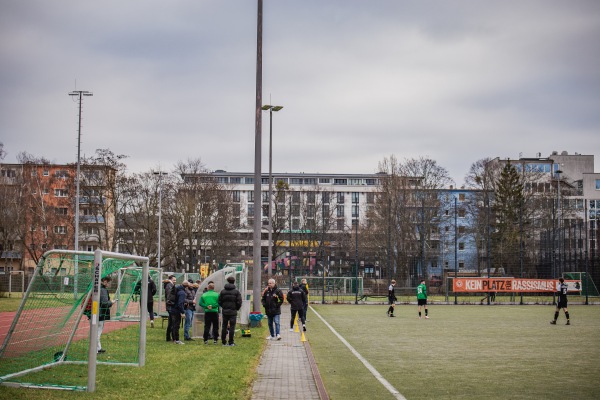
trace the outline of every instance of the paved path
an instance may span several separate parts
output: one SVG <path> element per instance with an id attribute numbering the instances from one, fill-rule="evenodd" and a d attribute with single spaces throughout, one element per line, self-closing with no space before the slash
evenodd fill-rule
<path id="1" fill-rule="evenodd" d="M 305 333 L 305 342 L 301 341 L 302 332 L 289 332 L 290 306 L 282 306 L 281 323 L 281 331 L 282 341 L 270 340 L 262 356 L 257 371 L 258 375 L 253 385 L 252 400 L 284 400 L 288 399 L 319 400 L 329 400 L 325 390 L 311 352 L 308 340 L 310 331 Z M 265 316 L 263 324 L 268 324 Z M 308 330 L 311 326 L 307 325 Z"/>

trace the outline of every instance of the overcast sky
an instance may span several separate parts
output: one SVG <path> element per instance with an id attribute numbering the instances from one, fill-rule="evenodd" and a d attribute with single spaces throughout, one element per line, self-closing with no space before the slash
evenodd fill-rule
<path id="1" fill-rule="evenodd" d="M 265 0 L 263 38 L 263 103 L 285 106 L 274 115 L 273 172 L 374 173 L 380 161 L 393 154 L 399 159 L 427 156 L 438 161 L 460 185 L 471 163 L 485 157 L 549 156 L 553 150 L 596 155 L 596 172 L 600 172 L 600 1 L 533 1 L 279 0 Z M 82 153 L 90 155 L 99 147 L 127 156 L 128 171 L 137 172 L 158 168 L 169 171 L 177 161 L 200 157 L 207 168 L 239 172 L 254 171 L 257 1 L 247 0 L 128 0 L 83 1 L 79 0 L 3 0 L 0 5 L 0 140 L 8 154 L 4 162 L 14 162 L 21 150 L 60 163 L 76 162 L 78 107 L 67 94 L 74 89 L 94 92 L 83 103 Z M 263 113 L 263 173 L 268 171 L 269 117 Z"/>

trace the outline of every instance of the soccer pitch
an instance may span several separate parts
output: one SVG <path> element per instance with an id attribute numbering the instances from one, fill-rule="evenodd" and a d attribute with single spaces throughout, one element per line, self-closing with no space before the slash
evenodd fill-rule
<path id="1" fill-rule="evenodd" d="M 307 335 L 325 385 L 331 399 L 367 399 L 372 400 L 401 398 L 393 395 L 326 324 L 323 319 L 367 361 L 381 377 L 407 399 L 600 399 L 600 307 L 575 305 L 569 307 L 572 326 L 565 326 L 566 320 L 562 311 L 556 326 L 549 323 L 554 314 L 554 306 L 429 305 L 430 319 L 417 319 L 417 305 L 396 306 L 396 318 L 386 317 L 387 305 L 314 305 L 308 312 Z"/>

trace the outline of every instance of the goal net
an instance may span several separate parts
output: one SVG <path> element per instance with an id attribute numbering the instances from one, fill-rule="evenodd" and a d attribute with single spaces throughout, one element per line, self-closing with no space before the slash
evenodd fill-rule
<path id="1" fill-rule="evenodd" d="M 96 250 L 95 252 L 79 252 L 63 250 L 53 250 L 44 254 L 37 267 L 0 349 L 0 384 L 12 386 L 94 391 L 97 364 L 144 366 L 145 360 L 145 344 L 146 324 L 140 322 L 146 314 L 146 309 L 133 301 L 131 280 L 122 278 L 120 271 L 134 267 L 140 279 L 148 279 L 148 258 Z M 110 309 L 110 320 L 105 320 L 101 338 L 103 353 L 97 353 L 97 338 L 99 323 L 99 306 L 101 278 L 112 277 L 108 290 L 111 300 L 118 300 Z M 141 285 L 141 300 L 147 300 L 147 285 Z M 128 318 L 120 318 L 130 309 L 136 308 L 137 320 L 130 312 Z"/>

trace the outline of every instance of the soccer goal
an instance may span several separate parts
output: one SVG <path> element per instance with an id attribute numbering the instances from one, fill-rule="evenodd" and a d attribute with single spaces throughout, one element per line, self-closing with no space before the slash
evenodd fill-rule
<path id="1" fill-rule="evenodd" d="M 102 251 L 88 252 L 61 250 L 53 250 L 44 254 L 37 267 L 0 349 L 0 384 L 11 386 L 73 390 L 93 392 L 96 386 L 96 369 L 98 364 L 141 366 L 145 365 L 146 307 L 138 307 L 140 317 L 136 320 L 119 318 L 117 305 L 126 295 L 119 294 L 121 282 L 118 278 L 120 269 L 136 266 L 141 269 L 141 282 L 147 282 L 149 269 L 148 258 Z M 101 279 L 108 276 L 112 278 L 108 291 L 112 300 L 119 300 L 111 309 L 111 319 L 104 322 L 104 328 L 101 337 L 102 347 L 107 352 L 97 353 L 97 346 Z M 147 285 L 141 285 L 141 303 L 145 304 L 147 297 Z"/>
<path id="2" fill-rule="evenodd" d="M 346 303 L 353 303 L 357 297 L 360 299 L 364 293 L 363 277 L 334 277 L 300 276 L 293 278 L 298 282 L 305 278 L 309 286 L 310 295 L 318 299 L 321 297 L 327 302 Z"/>

